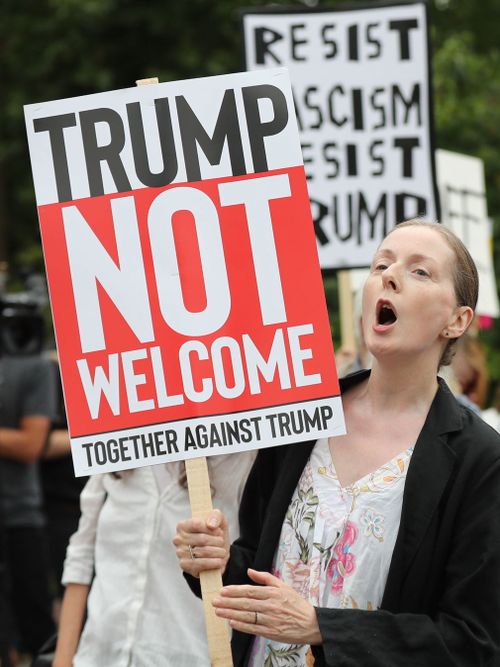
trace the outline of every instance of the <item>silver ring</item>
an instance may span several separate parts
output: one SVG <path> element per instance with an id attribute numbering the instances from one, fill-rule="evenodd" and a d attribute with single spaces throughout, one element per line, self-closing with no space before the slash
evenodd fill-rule
<path id="1" fill-rule="evenodd" d="M 258 624 L 258 612 L 256 611 L 254 611 L 255 616 L 254 623 L 254 624 Z"/>
<path id="2" fill-rule="evenodd" d="M 196 559 L 196 556 L 194 552 L 194 548 L 190 545 L 188 545 L 188 549 L 189 551 L 190 557 L 192 560 Z"/>

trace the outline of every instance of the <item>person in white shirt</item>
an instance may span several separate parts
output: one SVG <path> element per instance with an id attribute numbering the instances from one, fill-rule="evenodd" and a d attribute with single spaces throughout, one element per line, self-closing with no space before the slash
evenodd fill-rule
<path id="1" fill-rule="evenodd" d="M 183 580 L 171 542 L 177 521 L 190 512 L 187 490 L 182 482 L 183 462 L 141 468 L 118 474 L 104 474 L 91 477 L 81 495 L 82 513 L 78 529 L 71 539 L 67 552 L 63 576 L 65 590 L 55 657 L 52 667 L 168 667 L 210 667 L 202 603 L 191 593 Z M 238 526 L 237 511 L 242 490 L 256 452 L 236 454 L 214 456 L 208 461 L 214 505 L 230 517 L 233 526 Z"/>

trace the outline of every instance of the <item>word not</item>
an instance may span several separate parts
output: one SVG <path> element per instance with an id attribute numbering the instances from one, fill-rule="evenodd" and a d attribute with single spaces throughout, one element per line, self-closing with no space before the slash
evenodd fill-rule
<path id="1" fill-rule="evenodd" d="M 156 341 L 149 294 L 156 290 L 162 317 L 172 330 L 185 336 L 202 336 L 218 331 L 224 324 L 231 313 L 231 293 L 226 265 L 218 208 L 209 195 L 196 187 L 178 186 L 161 191 L 152 202 L 147 213 L 147 233 L 151 247 L 154 279 L 148 289 L 135 199 L 132 195 L 110 199 L 119 267 L 106 250 L 76 205 L 63 206 L 62 212 L 82 353 L 93 352 L 106 348 L 98 285 L 105 291 L 137 338 L 142 344 Z M 290 180 L 287 173 L 225 182 L 217 186 L 221 206 L 243 205 L 245 210 L 262 321 L 264 325 L 280 323 L 287 320 L 270 208 L 270 201 L 291 196 Z M 189 211 L 194 220 L 206 295 L 205 308 L 192 312 L 185 305 L 173 226 L 174 215 L 180 211 Z"/>

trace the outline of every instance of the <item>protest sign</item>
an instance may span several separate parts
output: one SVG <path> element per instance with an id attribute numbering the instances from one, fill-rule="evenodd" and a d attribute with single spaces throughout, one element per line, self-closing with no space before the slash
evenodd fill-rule
<path id="1" fill-rule="evenodd" d="M 492 225 L 488 217 L 483 162 L 478 158 L 440 149 L 436 153 L 437 176 L 441 203 L 441 221 L 460 237 L 467 247 L 476 264 L 479 275 L 479 292 L 477 310 L 478 314 L 497 318 L 500 314 L 493 261 L 492 244 Z"/>
<path id="2" fill-rule="evenodd" d="M 82 475 L 289 443 L 345 431 L 327 314 L 289 79 L 286 70 L 265 71 L 151 85 L 26 106 L 25 115 L 39 217 L 76 474 Z"/>
<path id="3" fill-rule="evenodd" d="M 290 71 L 321 265 L 323 269 L 355 268 L 369 266 L 373 253 L 385 234 L 398 222 L 420 215 L 436 218 L 437 206 L 431 135 L 431 109 L 426 6 L 424 1 L 353 6 L 349 9 L 249 10 L 242 15 L 247 68 L 254 70 L 285 64 Z"/>

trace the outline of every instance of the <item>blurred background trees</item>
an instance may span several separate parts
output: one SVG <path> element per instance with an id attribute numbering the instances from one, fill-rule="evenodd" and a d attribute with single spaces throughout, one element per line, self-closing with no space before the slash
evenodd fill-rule
<path id="1" fill-rule="evenodd" d="M 243 69 L 243 51 L 239 12 L 245 7 L 266 5 L 262 0 L 149 0 L 145 4 L 135 0 L 1 0 L 0 12 L 0 263 L 8 263 L 9 289 L 19 289 L 23 275 L 30 271 L 44 271 L 23 114 L 25 104 L 132 86 L 137 78 L 157 76 L 164 81 L 238 71 Z M 500 23 L 500 1 L 492 0 L 429 0 L 436 135 L 437 147 L 477 156 L 485 162 L 489 214 L 494 219 L 496 275 L 500 276 L 500 52 L 498 45 L 498 27 Z M 500 323 L 497 319 L 493 328 L 480 334 L 487 350 L 492 392 L 500 383 Z M 334 1 L 304 1 L 293 6 L 342 4 Z M 291 6 L 291 2 L 275 0 L 273 4 Z"/>

